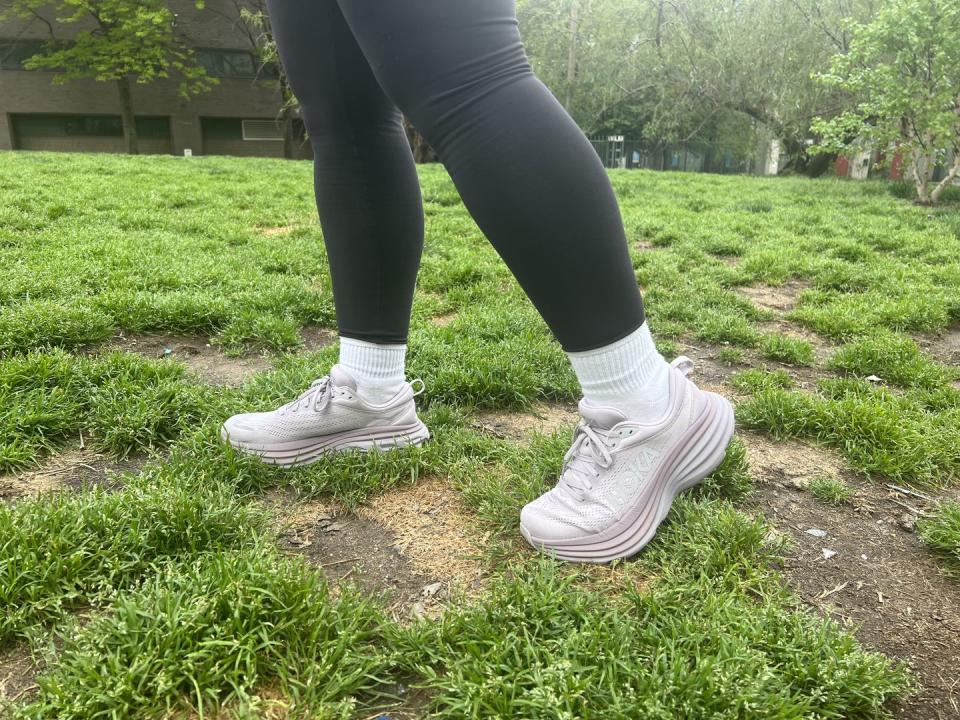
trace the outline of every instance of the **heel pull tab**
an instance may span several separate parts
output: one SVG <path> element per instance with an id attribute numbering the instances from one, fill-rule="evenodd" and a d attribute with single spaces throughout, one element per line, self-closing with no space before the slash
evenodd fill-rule
<path id="1" fill-rule="evenodd" d="M 420 378 L 416 378 L 410 382 L 411 389 L 413 390 L 413 397 L 421 395 L 425 390 L 425 384 Z"/>
<path id="2" fill-rule="evenodd" d="M 689 357 L 681 355 L 679 356 L 671 362 L 671 367 L 672 367 L 680 371 L 684 376 L 688 376 L 694 369 L 694 362 Z"/>

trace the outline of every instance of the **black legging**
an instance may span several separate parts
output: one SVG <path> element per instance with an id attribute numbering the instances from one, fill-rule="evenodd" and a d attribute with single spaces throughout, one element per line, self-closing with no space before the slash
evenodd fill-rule
<path id="1" fill-rule="evenodd" d="M 401 109 L 438 153 L 474 219 L 519 281 L 565 350 L 580 351 L 601 347 L 629 334 L 644 322 L 643 308 L 616 199 L 599 158 L 576 124 L 531 70 L 520 38 L 513 0 L 269 0 L 269 11 L 283 64 L 299 101 L 314 150 L 317 202 L 331 269 L 339 329 L 342 336 L 382 343 L 405 343 L 423 240 L 422 204 L 416 171 L 401 120 Z"/>

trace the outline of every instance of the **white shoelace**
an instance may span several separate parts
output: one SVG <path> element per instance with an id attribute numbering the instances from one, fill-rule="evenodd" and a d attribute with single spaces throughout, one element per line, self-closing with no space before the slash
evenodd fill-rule
<path id="1" fill-rule="evenodd" d="M 301 406 L 305 407 L 309 407 L 315 412 L 320 412 L 329 402 L 332 392 L 333 386 L 328 375 L 313 382 L 308 390 L 307 390 L 294 400 L 280 408 L 281 413 L 289 412 L 297 412 Z"/>
<path id="2" fill-rule="evenodd" d="M 592 489 L 592 479 L 598 477 L 597 466 L 604 469 L 609 468 L 614 460 L 609 445 L 602 432 L 585 423 L 581 423 L 576 429 L 573 444 L 564 457 L 563 469 L 556 488 L 565 490 L 567 494 L 577 500 L 583 501 L 586 492 Z"/>

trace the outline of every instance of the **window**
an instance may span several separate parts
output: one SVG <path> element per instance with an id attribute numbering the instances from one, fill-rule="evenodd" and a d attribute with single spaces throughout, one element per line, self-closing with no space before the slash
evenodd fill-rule
<path id="1" fill-rule="evenodd" d="M 0 70 L 23 70 L 25 61 L 37 54 L 43 53 L 48 50 L 51 43 L 44 40 L 6 39 L 0 39 Z"/>
<path id="2" fill-rule="evenodd" d="M 257 140 L 262 141 L 283 141 L 283 129 L 279 122 L 271 120 L 242 120 L 242 136 L 245 141 Z"/>
<path id="3" fill-rule="evenodd" d="M 37 114 L 33 115 L 12 115 L 15 132 L 18 137 L 119 137 L 123 135 L 121 118 L 117 116 L 93 116 Z M 145 139 L 168 139 L 170 135 L 169 120 L 165 117 L 136 116 L 136 126 L 138 137 Z"/>
<path id="4" fill-rule="evenodd" d="M 237 50 L 201 49 L 196 52 L 197 60 L 209 75 L 216 77 L 235 78 L 254 78 L 258 76 L 258 61 L 250 51 Z"/>

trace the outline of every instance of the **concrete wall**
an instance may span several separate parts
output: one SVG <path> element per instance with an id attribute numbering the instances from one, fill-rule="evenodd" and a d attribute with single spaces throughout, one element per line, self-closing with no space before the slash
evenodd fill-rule
<path id="1" fill-rule="evenodd" d="M 132 92 L 136 115 L 169 116 L 171 129 L 170 150 L 175 154 L 182 154 L 187 147 L 197 154 L 203 153 L 200 117 L 227 117 L 257 119 L 275 119 L 280 105 L 280 95 L 276 82 L 237 78 L 220 78 L 217 88 L 186 101 L 179 94 L 179 82 L 172 78 L 144 85 L 134 85 Z M 87 115 L 119 115 L 118 91 L 115 83 L 80 80 L 61 85 L 52 84 L 55 73 L 40 71 L 0 70 L 0 149 L 11 149 L 16 145 L 8 115 L 45 113 Z M 179 30 L 194 47 L 250 50 L 250 40 L 239 28 L 234 4 L 228 0 L 208 0 L 206 10 L 197 10 L 192 2 L 174 2 Z M 46 39 L 50 38 L 50 26 L 35 19 L 30 21 L 11 21 L 0 23 L 0 38 Z M 52 24 L 56 39 L 68 39 L 77 27 Z M 77 138 L 71 146 L 81 150 L 82 141 L 94 138 Z"/>

